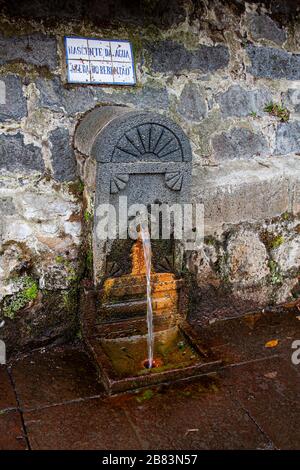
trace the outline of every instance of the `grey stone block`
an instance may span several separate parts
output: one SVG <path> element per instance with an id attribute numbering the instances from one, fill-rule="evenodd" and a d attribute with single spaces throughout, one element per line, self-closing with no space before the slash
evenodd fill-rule
<path id="1" fill-rule="evenodd" d="M 205 216 L 205 231 L 206 235 L 224 231 L 229 226 L 246 222 L 257 222 L 279 216 L 290 210 L 290 186 L 293 176 L 287 172 L 285 162 L 278 162 L 278 158 L 272 156 L 268 161 L 268 167 L 260 165 L 257 161 L 249 161 L 243 160 L 229 161 L 218 167 L 196 167 L 194 170 L 192 190 L 192 198 L 195 203 L 203 203 Z M 287 158 L 292 168 L 295 158 Z"/>
<path id="2" fill-rule="evenodd" d="M 196 84 L 192 83 L 189 83 L 185 85 L 181 94 L 179 103 L 177 107 L 177 110 L 181 115 L 189 120 L 195 121 L 199 121 L 207 116 L 207 107 L 205 99 L 201 94 Z"/>
<path id="3" fill-rule="evenodd" d="M 152 58 L 152 70 L 155 72 L 179 72 L 185 70 L 199 70 L 204 73 L 212 72 L 227 66 L 229 62 L 229 52 L 227 47 L 222 45 L 213 46 L 201 45 L 196 49 L 190 50 L 186 49 L 183 45 L 170 40 L 165 40 L 160 42 L 148 43 L 146 47 Z"/>
<path id="4" fill-rule="evenodd" d="M 247 71 L 253 75 L 258 77 L 275 79 L 300 80 L 300 54 L 292 54 L 279 49 L 267 47 L 258 47 L 250 44 L 246 49 L 251 61 L 251 66 L 247 68 Z"/>
<path id="5" fill-rule="evenodd" d="M 51 80 L 48 79 L 38 78 L 35 83 L 38 89 L 40 94 L 39 99 L 39 106 L 51 109 L 56 111 L 63 112 L 65 104 L 63 97 L 63 91 L 62 84 L 59 78 L 57 76 Z"/>
<path id="6" fill-rule="evenodd" d="M 215 135 L 212 139 L 212 143 L 214 155 L 217 160 L 242 159 L 250 159 L 256 155 L 265 155 L 268 151 L 268 145 L 265 137 L 261 134 L 256 134 L 244 128 L 235 128 L 227 132 Z"/>
<path id="7" fill-rule="evenodd" d="M 269 274 L 268 263 L 268 257 L 266 247 L 261 241 L 258 234 L 250 230 L 242 229 L 242 230 L 230 236 L 227 246 L 227 250 L 229 271 L 229 280 L 234 283 L 251 284 L 258 282 Z"/>
<path id="8" fill-rule="evenodd" d="M 38 78 L 36 82 L 37 87 L 40 93 L 39 103 L 41 107 L 45 107 L 57 111 L 61 112 L 65 111 L 69 114 L 74 114 L 78 112 L 85 112 L 93 107 L 97 104 L 97 100 L 94 97 L 94 92 L 92 87 L 85 87 L 77 86 L 73 88 L 64 88 L 59 78 L 56 77 L 52 80 Z"/>
<path id="9" fill-rule="evenodd" d="M 299 175 L 299 180 L 296 184 L 293 191 L 293 215 L 300 214 L 300 177 Z"/>
<path id="10" fill-rule="evenodd" d="M 0 171 L 2 170 L 10 172 L 31 173 L 32 171 L 43 172 L 45 168 L 41 153 L 41 149 L 33 145 L 34 144 L 25 145 L 23 136 L 19 133 L 15 135 L 0 135 Z"/>
<path id="11" fill-rule="evenodd" d="M 282 99 L 283 105 L 287 107 L 290 110 L 294 110 L 295 113 L 300 114 L 300 89 L 289 89 L 284 93 L 282 95 Z"/>
<path id="12" fill-rule="evenodd" d="M 99 95 L 98 99 L 95 95 L 95 91 L 90 87 L 82 88 L 84 87 L 75 87 L 77 88 L 67 89 L 62 88 L 59 92 L 61 96 L 59 103 L 59 107 L 63 106 L 69 116 L 80 112 L 85 112 L 91 109 L 96 106 L 99 101 L 102 101 Z M 99 89 L 98 94 L 103 94 L 103 91 Z"/>
<path id="13" fill-rule="evenodd" d="M 259 116 L 263 115 L 263 110 L 266 103 L 270 102 L 272 98 L 272 94 L 269 90 L 265 89 L 246 90 L 238 85 L 233 85 L 224 93 L 219 95 L 216 100 L 219 104 L 223 116 L 226 117 L 234 116 L 239 117 L 249 116 L 253 112 Z"/>
<path id="14" fill-rule="evenodd" d="M 3 90 L 3 105 L 0 101 L 0 122 L 12 119 L 18 120 L 27 115 L 26 99 L 23 94 L 22 87 L 22 82 L 20 78 L 15 75 L 9 75 L 5 76 L 0 76 L 0 82 L 3 82 L 2 90 Z"/>
<path id="15" fill-rule="evenodd" d="M 45 66 L 52 70 L 57 67 L 57 58 L 56 39 L 39 33 L 35 34 L 17 37 L 0 37 L 0 66 L 14 61 L 22 61 L 37 66 Z"/>
<path id="16" fill-rule="evenodd" d="M 251 35 L 254 40 L 265 39 L 273 42 L 280 45 L 286 40 L 286 35 L 285 31 L 280 28 L 271 18 L 265 15 L 249 14 L 246 19 L 248 24 Z"/>
<path id="17" fill-rule="evenodd" d="M 300 263 L 300 236 L 296 236 L 295 238 L 285 241 L 272 253 L 273 258 L 276 262 L 283 273 L 285 273 L 291 270 L 299 269 Z"/>
<path id="18" fill-rule="evenodd" d="M 277 128 L 276 137 L 276 145 L 275 154 L 287 154 L 293 152 L 300 152 L 300 121 L 292 121 L 288 122 L 280 123 Z"/>
<path id="19" fill-rule="evenodd" d="M 142 89 L 138 90 L 133 88 L 126 93 L 120 91 L 112 95 L 114 102 L 125 104 L 131 104 L 140 110 L 155 110 L 159 109 L 164 110 L 168 110 L 169 106 L 169 97 L 167 89 L 164 87 L 153 87 L 148 85 L 144 85 Z"/>
<path id="20" fill-rule="evenodd" d="M 68 129 L 62 128 L 58 128 L 50 133 L 49 139 L 52 145 L 52 156 L 51 158 L 52 162 L 54 180 L 55 179 L 60 182 L 65 181 L 70 181 L 76 179 L 76 164 L 74 152 L 73 148 L 70 142 L 70 137 Z"/>
<path id="21" fill-rule="evenodd" d="M 251 310 L 263 308 L 267 305 L 274 304 L 274 298 L 278 290 L 278 286 L 274 286 L 270 284 L 264 285 L 263 283 L 260 285 L 248 285 L 244 286 L 240 284 L 234 284 L 232 289 L 231 294 L 232 301 L 234 305 L 247 305 L 246 310 L 252 309 Z"/>
<path id="22" fill-rule="evenodd" d="M 68 114 L 73 114 L 86 112 L 94 107 L 98 104 L 130 104 L 139 109 L 168 109 L 169 103 L 169 99 L 167 89 L 163 87 L 154 87 L 146 86 L 141 89 L 132 89 L 132 91 L 117 91 L 115 90 L 111 93 L 105 92 L 101 87 L 84 87 L 78 86 L 70 88 L 65 88 L 59 79 L 47 80 L 38 78 L 36 82 L 37 87 L 40 92 L 40 106 L 49 108 L 60 112 L 64 111 Z"/>
<path id="23" fill-rule="evenodd" d="M 1 218 L 7 216 L 14 215 L 16 212 L 16 210 L 12 197 L 7 196 L 9 197 L 1 197 L 0 200 L 0 216 Z"/>
<path id="24" fill-rule="evenodd" d="M 288 211 L 295 215 L 300 213 L 300 155 L 285 155 L 284 158 L 272 157 L 271 158 L 276 166 L 288 180 L 289 184 L 289 198 L 290 202 Z"/>

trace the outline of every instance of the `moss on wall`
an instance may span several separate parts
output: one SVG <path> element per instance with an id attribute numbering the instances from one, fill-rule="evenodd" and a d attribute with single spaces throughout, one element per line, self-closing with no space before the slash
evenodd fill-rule
<path id="1" fill-rule="evenodd" d="M 28 304 L 36 299 L 38 295 L 38 291 L 39 291 L 37 282 L 29 276 L 24 276 L 17 281 L 22 284 L 22 289 L 15 294 L 6 298 L 3 303 L 3 315 L 8 318 L 13 319 L 18 311 L 22 309 L 28 305 Z"/>

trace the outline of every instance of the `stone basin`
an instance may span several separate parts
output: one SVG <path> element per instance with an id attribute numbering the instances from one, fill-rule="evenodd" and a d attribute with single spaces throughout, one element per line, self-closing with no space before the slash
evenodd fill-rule
<path id="1" fill-rule="evenodd" d="M 147 335 L 138 335 L 122 337 L 99 337 L 90 338 L 88 342 L 91 353 L 96 360 L 100 376 L 108 393 L 117 393 L 132 389 L 136 389 L 155 384 L 170 382 L 192 378 L 217 369 L 221 361 L 214 358 L 211 352 L 203 347 L 198 339 L 194 337 L 188 324 L 181 324 L 163 331 L 156 331 L 154 341 L 154 358 L 155 368 L 149 369 L 144 365 L 147 360 Z"/>

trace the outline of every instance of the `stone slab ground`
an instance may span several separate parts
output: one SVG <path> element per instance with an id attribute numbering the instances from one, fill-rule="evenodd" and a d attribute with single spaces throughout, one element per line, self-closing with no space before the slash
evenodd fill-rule
<path id="1" fill-rule="evenodd" d="M 224 360 L 224 365 L 218 373 L 200 377 L 193 381 L 161 386 L 111 397 L 105 396 L 102 386 L 97 381 L 95 369 L 80 344 L 39 350 L 11 362 L 7 367 L 1 366 L 0 373 L 0 449 L 223 449 L 300 449 L 300 366 L 293 365 L 291 361 L 293 340 L 300 339 L 300 328 L 299 311 L 295 310 L 252 314 L 230 320 L 218 321 L 205 328 L 195 325 L 198 332 Z M 270 348 L 265 344 L 273 340 L 278 340 L 277 346 Z"/>

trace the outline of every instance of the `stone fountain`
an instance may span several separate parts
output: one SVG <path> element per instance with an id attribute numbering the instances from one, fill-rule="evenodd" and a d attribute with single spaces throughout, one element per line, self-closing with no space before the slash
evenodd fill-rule
<path id="1" fill-rule="evenodd" d="M 151 275 L 154 340 L 154 368 L 149 369 L 145 367 L 147 356 L 147 331 L 146 314 L 147 310 L 145 264 L 141 239 L 133 240 L 127 237 L 127 226 L 122 228 L 120 206 L 125 200 L 128 207 L 134 204 L 142 204 L 148 207 L 152 204 L 183 204 L 190 201 L 192 154 L 189 140 L 179 126 L 165 117 L 152 113 L 134 111 L 126 107 L 107 106 L 96 108 L 85 116 L 78 126 L 75 135 L 75 145 L 83 160 L 86 159 L 95 171 L 89 171 L 93 181 L 89 188 L 94 201 L 95 213 L 93 224 L 93 282 L 83 287 L 81 298 L 81 318 L 84 340 L 99 369 L 100 376 L 108 393 L 114 393 L 158 383 L 190 378 L 215 369 L 219 363 L 208 349 L 203 346 L 187 322 L 187 294 L 182 274 L 182 251 L 180 242 L 176 240 L 152 240 L 152 271 Z M 98 206 L 108 204 L 115 209 L 119 228 L 118 238 L 113 239 L 99 239 L 97 230 L 103 214 L 99 212 Z M 108 219 L 108 225 L 112 221 L 113 217 Z"/>

